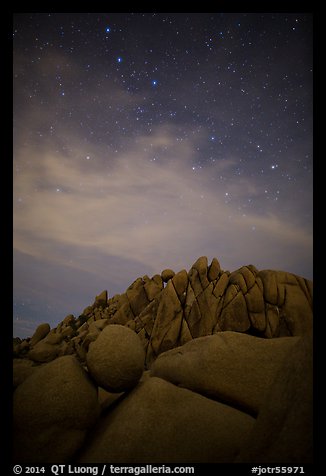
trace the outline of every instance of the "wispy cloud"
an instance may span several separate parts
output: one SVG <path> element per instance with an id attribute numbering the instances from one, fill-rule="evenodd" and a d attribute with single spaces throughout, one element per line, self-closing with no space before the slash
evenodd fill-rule
<path id="1" fill-rule="evenodd" d="M 188 140 L 176 145 L 175 132 L 171 127 L 156 128 L 152 135 L 138 137 L 137 143 L 132 143 L 118 157 L 110 155 L 98 146 L 88 151 L 88 156 L 71 136 L 71 148 L 75 154 L 67 156 L 49 151 L 41 155 L 36 151 L 23 149 L 20 153 L 18 162 L 24 168 L 16 174 L 14 182 L 14 243 L 17 250 L 39 258 L 51 256 L 52 260 L 62 259 L 62 247 L 69 246 L 82 251 L 91 248 L 102 254 L 134 260 L 152 266 L 153 273 L 168 265 L 189 265 L 199 254 L 218 255 L 231 265 L 236 262 L 243 265 L 249 255 L 257 265 L 268 262 L 267 257 L 273 257 L 279 265 L 287 266 L 285 250 L 292 246 L 305 255 L 311 246 L 311 236 L 308 231 L 294 226 L 273 214 L 260 215 L 248 212 L 244 216 L 232 202 L 232 197 L 260 193 L 255 183 L 248 178 L 235 180 L 228 186 L 230 201 L 226 203 L 225 190 L 213 178 L 220 172 L 226 174 L 231 173 L 234 166 L 234 161 L 221 161 L 214 165 L 214 169 L 193 169 L 191 159 L 194 153 L 193 144 Z M 177 157 L 168 153 L 161 159 L 159 152 L 170 148 Z"/>

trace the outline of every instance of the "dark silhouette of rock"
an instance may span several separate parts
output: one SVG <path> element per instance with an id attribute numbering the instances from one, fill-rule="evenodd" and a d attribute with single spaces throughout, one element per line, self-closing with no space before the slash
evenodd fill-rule
<path id="1" fill-rule="evenodd" d="M 284 361 L 266 395 L 260 412 L 247 442 L 241 450 L 236 462 L 259 464 L 281 464 L 285 462 L 290 465 L 300 465 L 313 462 L 313 342 L 312 333 L 299 338 L 292 350 Z"/>

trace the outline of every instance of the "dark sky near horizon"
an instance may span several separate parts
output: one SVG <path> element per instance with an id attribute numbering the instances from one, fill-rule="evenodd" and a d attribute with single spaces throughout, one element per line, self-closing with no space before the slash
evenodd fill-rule
<path id="1" fill-rule="evenodd" d="M 112 295 L 123 292 L 139 276 L 156 274 L 167 268 L 188 270 L 199 256 L 218 257 L 222 268 L 232 271 L 246 264 L 253 264 L 259 269 L 281 269 L 312 279 L 312 226 L 313 124 L 312 15 L 300 13 L 15 13 L 13 23 L 14 147 L 14 336 L 29 337 L 40 322 L 49 322 L 53 328 L 70 312 L 78 316 L 104 288 Z"/>

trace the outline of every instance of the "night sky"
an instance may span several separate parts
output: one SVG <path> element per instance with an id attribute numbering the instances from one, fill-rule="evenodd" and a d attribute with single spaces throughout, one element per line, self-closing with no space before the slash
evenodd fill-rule
<path id="1" fill-rule="evenodd" d="M 14 336 L 28 337 L 40 322 L 49 322 L 53 328 L 68 314 L 78 315 L 106 288 L 110 296 L 123 292 L 138 276 L 152 276 L 167 268 L 188 270 L 199 256 L 218 257 L 222 269 L 232 271 L 246 264 L 253 264 L 259 269 L 281 269 L 312 279 L 312 97 L 313 93 L 312 46 L 312 15 L 300 13 L 15 13 L 13 23 L 13 108 L 14 130 L 13 148 L 14 328 Z"/>

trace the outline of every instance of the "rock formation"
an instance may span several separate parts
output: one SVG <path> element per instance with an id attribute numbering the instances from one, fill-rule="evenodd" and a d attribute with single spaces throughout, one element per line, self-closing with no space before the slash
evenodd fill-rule
<path id="1" fill-rule="evenodd" d="M 107 291 L 102 291 L 80 316 L 67 315 L 53 330 L 48 324 L 41 324 L 30 339 L 14 339 L 14 447 L 16 460 L 34 463 L 48 462 L 61 463 L 68 461 L 130 463 L 245 462 L 276 462 L 293 464 L 312 461 L 312 347 L 311 338 L 313 321 L 311 281 L 287 272 L 270 270 L 258 271 L 252 264 L 231 272 L 222 270 L 216 257 L 209 265 L 206 257 L 200 257 L 188 272 L 166 269 L 150 278 L 146 275 L 134 281 L 125 293 L 108 298 Z"/>
<path id="2" fill-rule="evenodd" d="M 39 368 L 15 390 L 13 400 L 14 426 L 14 455 L 17 461 L 37 461 L 41 462 L 58 461 L 65 461 L 77 450 L 84 440 L 87 430 L 97 421 L 100 411 L 97 395 L 97 388 L 74 356 L 63 356 L 46 365 Z"/>
<path id="3" fill-rule="evenodd" d="M 128 390 L 136 385 L 143 374 L 145 355 L 143 347 L 139 338 L 130 328 L 119 325 L 108 325 L 103 330 L 95 342 L 91 342 L 87 356 L 87 368 L 98 385 L 111 392 L 120 392 Z"/>

